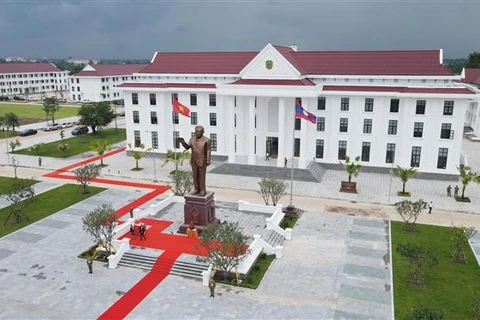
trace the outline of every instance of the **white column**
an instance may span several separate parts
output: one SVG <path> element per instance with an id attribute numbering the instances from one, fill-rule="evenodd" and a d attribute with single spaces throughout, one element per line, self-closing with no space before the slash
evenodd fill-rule
<path id="1" fill-rule="evenodd" d="M 158 108 L 158 126 L 156 126 L 154 130 L 158 132 L 158 144 L 159 144 L 158 148 L 159 152 L 166 153 L 167 149 L 172 149 L 168 143 L 170 141 L 172 141 L 171 136 L 169 133 L 170 124 L 172 119 L 172 108 L 171 101 L 170 97 L 171 97 L 170 93 L 162 93 L 158 95 L 160 96 Z"/>
<path id="2" fill-rule="evenodd" d="M 300 155 L 299 159 L 298 166 L 301 170 L 306 168 L 309 161 L 307 157 L 307 131 L 312 124 L 309 122 L 305 120 L 301 119 L 300 145 Z M 308 111 L 310 112 L 311 111 L 309 106 L 311 105 L 309 99 L 304 99 L 303 104 L 303 108 Z"/>
<path id="3" fill-rule="evenodd" d="M 236 163 L 235 142 L 235 124 L 234 119 L 235 115 L 234 98 L 233 96 L 226 96 L 224 102 L 225 100 L 225 105 L 226 109 L 225 113 L 226 117 L 226 121 L 225 140 L 228 145 L 226 149 L 228 154 L 228 163 Z"/>
<path id="4" fill-rule="evenodd" d="M 285 99 L 283 98 L 279 98 L 279 109 L 278 116 L 279 114 L 278 123 L 278 148 L 277 167 L 284 167 L 285 149 L 285 142 L 286 144 L 285 135 Z"/>
<path id="5" fill-rule="evenodd" d="M 256 159 L 255 154 L 255 97 L 249 97 L 248 100 L 248 139 L 249 137 L 248 146 L 248 164 L 250 165 L 254 165 L 256 161 L 254 160 Z"/>

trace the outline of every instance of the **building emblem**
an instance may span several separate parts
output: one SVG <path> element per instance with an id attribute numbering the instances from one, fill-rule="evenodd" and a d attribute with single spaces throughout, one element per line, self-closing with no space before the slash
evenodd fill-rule
<path id="1" fill-rule="evenodd" d="M 273 68 L 273 61 L 271 60 L 266 60 L 265 64 L 267 69 L 270 70 Z"/>

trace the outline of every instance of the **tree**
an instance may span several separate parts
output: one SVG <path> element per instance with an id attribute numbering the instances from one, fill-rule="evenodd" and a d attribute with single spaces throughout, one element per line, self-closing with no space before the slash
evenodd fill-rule
<path id="1" fill-rule="evenodd" d="M 186 194 L 190 193 L 193 189 L 193 179 L 192 172 L 190 171 L 178 170 L 174 170 L 170 172 L 169 176 L 173 183 L 172 187 L 176 196 L 177 195 L 183 196 Z"/>
<path id="2" fill-rule="evenodd" d="M 15 127 L 20 127 L 19 118 L 15 113 L 10 112 L 5 114 L 5 118 L 4 122 L 8 130 L 11 126 L 13 132 L 14 130 L 15 132 Z"/>
<path id="3" fill-rule="evenodd" d="M 163 162 L 162 167 L 163 167 L 170 162 L 174 163 L 175 164 L 175 168 L 178 169 L 178 166 L 183 166 L 183 162 L 187 159 L 190 159 L 191 155 L 189 154 L 191 153 L 186 150 L 181 151 L 183 152 L 175 152 L 171 150 L 167 150 L 167 152 L 164 158 L 163 157 Z"/>
<path id="4" fill-rule="evenodd" d="M 226 279 L 231 270 L 238 267 L 239 263 L 244 259 L 249 252 L 246 242 L 246 238 L 239 230 L 238 222 L 224 222 L 218 223 L 208 224 L 205 229 L 201 232 L 199 245 L 206 251 L 207 255 L 197 257 L 197 260 L 201 262 L 206 262 L 212 265 L 214 270 L 220 270 Z"/>
<path id="5" fill-rule="evenodd" d="M 0 115 L 0 128 L 2 131 L 6 130 L 6 121 L 5 116 Z"/>
<path id="6" fill-rule="evenodd" d="M 12 184 L 8 189 L 6 193 L 2 195 L 10 204 L 11 211 L 4 222 L 4 226 L 13 215 L 14 223 L 18 223 L 24 218 L 28 220 L 28 218 L 22 214 L 23 209 L 27 206 L 32 203 L 35 198 L 35 191 L 33 186 L 33 181 L 15 179 L 15 180 Z"/>
<path id="7" fill-rule="evenodd" d="M 406 192 L 406 184 L 409 178 L 412 177 L 416 176 L 416 169 L 412 167 L 410 168 L 405 168 L 398 166 L 397 167 L 392 169 L 392 174 L 395 176 L 400 178 L 402 182 L 403 187 L 402 188 L 402 195 L 408 194 Z"/>
<path id="8" fill-rule="evenodd" d="M 140 144 L 139 148 L 142 150 L 135 150 L 133 149 L 131 144 L 128 144 L 129 147 L 131 151 L 132 157 L 135 159 L 136 163 L 135 170 L 141 170 L 138 165 L 139 160 L 140 160 L 145 156 L 146 152 L 150 150 L 150 148 L 146 149 L 145 148 L 144 144 Z"/>
<path id="9" fill-rule="evenodd" d="M 40 143 L 35 144 L 29 148 L 30 152 L 36 152 L 34 153 L 38 156 L 40 153 L 40 151 L 41 147 L 45 144 L 42 142 Z"/>
<path id="10" fill-rule="evenodd" d="M 269 205 L 270 198 L 272 201 L 272 205 L 275 206 L 282 197 L 286 194 L 285 191 L 288 186 L 288 184 L 281 180 L 276 179 L 272 178 L 264 178 L 259 182 L 260 190 L 256 192 L 258 192 L 264 200 L 266 205 Z"/>
<path id="11" fill-rule="evenodd" d="M 91 150 L 96 152 L 99 157 L 100 155 L 101 164 L 102 168 L 104 165 L 103 161 L 103 157 L 102 157 L 106 151 L 110 151 L 112 148 L 108 140 L 104 139 L 98 139 L 100 140 L 96 140 L 91 143 L 90 148 Z"/>
<path id="12" fill-rule="evenodd" d="M 473 172 L 469 166 L 461 166 L 456 168 L 459 170 L 462 184 L 462 190 L 461 199 L 465 199 L 464 193 L 466 188 L 471 181 L 473 181 L 476 183 L 480 183 L 480 175 L 477 173 Z"/>
<path id="13" fill-rule="evenodd" d="M 426 278 L 426 274 L 429 268 L 433 266 L 438 265 L 438 260 L 435 255 L 426 249 L 411 243 L 406 243 L 404 244 L 399 244 L 397 247 L 397 252 L 402 256 L 408 259 L 409 263 L 410 271 L 408 279 L 409 284 L 420 286 L 425 285 Z"/>
<path id="14" fill-rule="evenodd" d="M 114 235 L 114 231 L 116 223 L 115 211 L 111 205 L 106 204 L 102 204 L 95 209 L 91 212 L 86 215 L 82 220 L 83 224 L 83 229 L 98 243 L 107 251 L 109 255 L 116 252 L 111 243 Z"/>
<path id="15" fill-rule="evenodd" d="M 96 102 L 82 105 L 79 109 L 78 114 L 80 118 L 79 122 L 81 125 L 90 126 L 93 134 L 97 133 L 97 128 L 105 126 L 109 124 L 116 116 L 114 112 L 109 103 L 103 102 Z"/>
<path id="16" fill-rule="evenodd" d="M 452 226 L 452 234 L 453 246 L 451 254 L 451 258 L 454 262 L 462 264 L 467 264 L 467 261 L 465 253 L 465 247 L 468 243 L 468 240 L 474 236 L 477 232 L 474 227 L 460 227 Z"/>
<path id="17" fill-rule="evenodd" d="M 55 114 L 59 109 L 60 108 L 58 99 L 55 97 L 47 97 L 43 99 L 43 105 L 42 110 L 46 113 L 47 121 L 48 123 L 48 118 L 51 117 L 53 123 L 55 123 Z"/>
<path id="18" fill-rule="evenodd" d="M 63 156 L 64 158 L 66 154 L 64 153 L 69 149 L 70 145 L 67 143 L 61 143 L 57 146 L 57 150 L 61 152 L 62 154 L 63 152 Z"/>
<path id="19" fill-rule="evenodd" d="M 352 182 L 351 181 L 352 176 L 357 177 L 362 167 L 360 163 L 360 158 L 358 155 L 352 162 L 350 157 L 346 155 L 345 159 L 345 163 L 340 162 L 341 165 L 346 169 L 348 176 L 348 182 Z"/>
<path id="20" fill-rule="evenodd" d="M 467 68 L 480 68 L 480 52 L 473 51 L 475 52 L 470 53 L 468 57 L 468 59 L 465 66 Z"/>
<path id="21" fill-rule="evenodd" d="M 74 170 L 73 173 L 75 174 L 77 182 L 79 182 L 83 187 L 82 193 L 86 194 L 88 191 L 87 186 L 92 182 L 94 178 L 98 177 L 100 174 L 100 168 L 97 166 L 93 164 L 88 164 L 86 165 L 81 167 Z"/>
<path id="22" fill-rule="evenodd" d="M 11 147 L 11 152 L 14 153 L 16 148 L 20 146 L 21 146 L 21 144 L 19 140 L 17 139 L 14 141 L 10 141 L 9 143 L 10 149 Z"/>
<path id="23" fill-rule="evenodd" d="M 418 231 L 416 226 L 416 222 L 420 214 L 423 209 L 425 202 L 422 198 L 414 202 L 407 200 L 402 201 L 394 204 L 396 210 L 400 215 L 405 223 L 403 230 L 415 232 Z"/>

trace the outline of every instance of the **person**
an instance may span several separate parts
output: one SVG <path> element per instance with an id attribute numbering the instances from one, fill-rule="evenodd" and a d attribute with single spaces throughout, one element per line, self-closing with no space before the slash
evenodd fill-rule
<path id="1" fill-rule="evenodd" d="M 38 159 L 38 164 L 40 168 L 42 165 L 42 159 L 40 156 Z"/>
<path id="2" fill-rule="evenodd" d="M 459 189 L 458 185 L 456 185 L 454 191 L 454 196 L 457 197 L 458 197 L 458 193 Z"/>
<path id="3" fill-rule="evenodd" d="M 204 130 L 203 126 L 199 125 L 195 127 L 195 136 L 190 138 L 188 145 L 184 139 L 180 137 L 179 141 L 186 150 L 192 149 L 191 156 L 191 162 L 193 177 L 194 186 L 194 190 L 193 194 L 197 194 L 201 196 L 206 196 L 206 170 L 208 165 L 209 167 L 211 160 L 211 144 L 210 139 L 204 136 Z"/>
<path id="4" fill-rule="evenodd" d="M 87 259 L 87 265 L 89 270 L 89 274 L 92 274 L 93 272 L 93 256 L 89 256 Z"/>
<path id="5" fill-rule="evenodd" d="M 135 228 L 133 224 L 131 225 L 130 226 L 130 233 L 133 238 L 135 235 Z"/>
<path id="6" fill-rule="evenodd" d="M 215 289 L 216 283 L 213 277 L 211 277 L 209 281 L 210 297 L 214 297 L 215 295 Z"/>
<path id="7" fill-rule="evenodd" d="M 429 214 L 431 214 L 433 207 L 433 201 L 430 201 L 429 206 L 428 204 L 429 208 Z"/>
<path id="8" fill-rule="evenodd" d="M 285 156 L 284 163 L 284 167 L 287 168 L 287 165 L 288 161 L 286 157 Z"/>
<path id="9" fill-rule="evenodd" d="M 144 223 L 143 222 L 140 226 L 139 231 L 140 236 L 140 240 L 147 240 L 145 235 L 146 229 L 146 227 Z"/>
<path id="10" fill-rule="evenodd" d="M 450 197 L 451 197 L 451 189 L 452 189 L 450 184 L 447 188 L 447 196 Z"/>
<path id="11" fill-rule="evenodd" d="M 130 217 L 133 218 L 133 213 L 134 209 L 131 205 L 130 207 L 129 212 L 130 213 Z"/>
<path id="12" fill-rule="evenodd" d="M 266 161 L 270 160 L 270 156 L 268 151 L 266 154 L 266 158 L 265 159 Z"/>

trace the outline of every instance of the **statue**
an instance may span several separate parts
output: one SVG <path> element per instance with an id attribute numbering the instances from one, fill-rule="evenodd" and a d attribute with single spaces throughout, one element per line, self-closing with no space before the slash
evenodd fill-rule
<path id="1" fill-rule="evenodd" d="M 197 194 L 201 196 L 206 196 L 206 170 L 208 165 L 210 165 L 211 157 L 211 145 L 210 141 L 207 137 L 203 136 L 204 132 L 204 127 L 199 125 L 195 127 L 195 136 L 190 138 L 188 145 L 184 139 L 180 137 L 179 141 L 186 150 L 192 149 L 191 156 L 191 163 L 193 175 L 194 189 L 193 194 Z"/>

